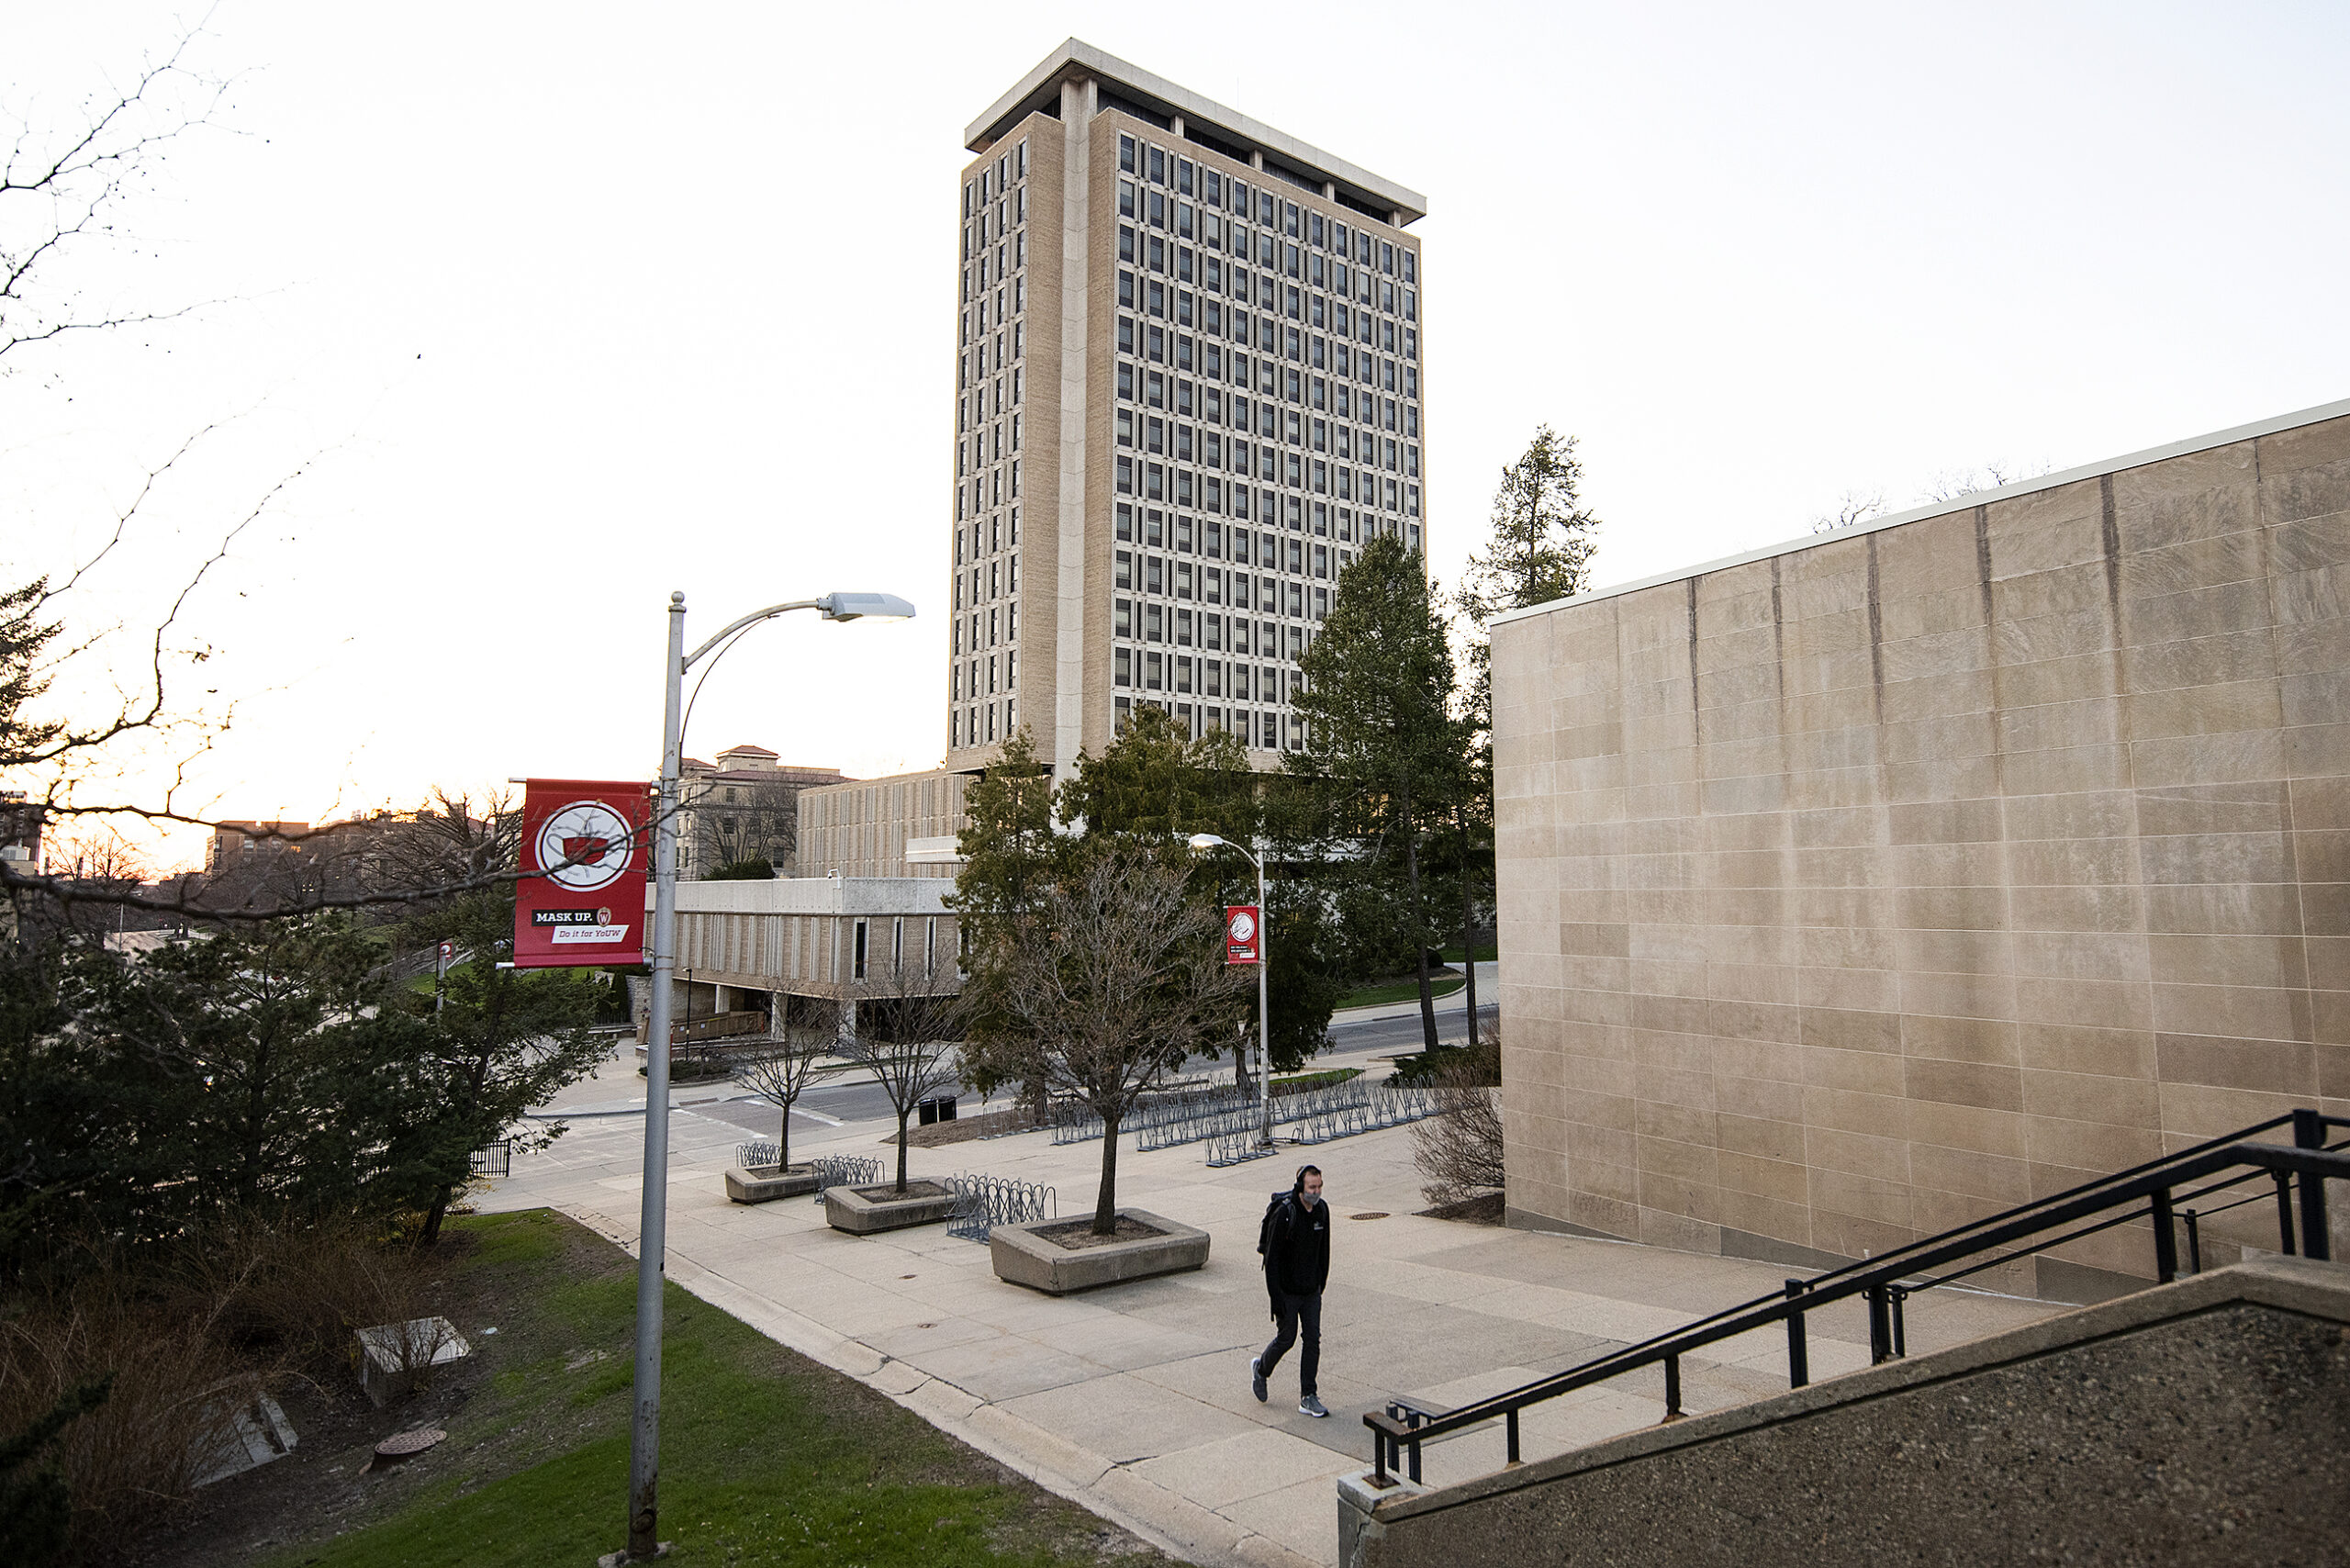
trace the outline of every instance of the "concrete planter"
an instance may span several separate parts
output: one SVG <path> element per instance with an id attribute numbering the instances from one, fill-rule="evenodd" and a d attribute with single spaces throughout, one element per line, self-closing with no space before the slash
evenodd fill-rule
<path id="1" fill-rule="evenodd" d="M 867 1235 L 943 1221 L 950 1218 L 956 1199 L 936 1182 L 910 1180 L 908 1194 L 897 1195 L 894 1182 L 859 1188 L 828 1187 L 823 1193 L 828 1224 L 834 1228 L 854 1235 Z"/>
<path id="2" fill-rule="evenodd" d="M 1091 1225 L 1090 1215 L 995 1227 L 990 1234 L 991 1262 L 999 1279 L 1056 1295 L 1133 1280 L 1203 1268 L 1209 1255 L 1210 1237 L 1204 1231 L 1137 1209 L 1120 1208 L 1118 1217 L 1149 1226 L 1158 1234 L 1072 1249 L 1050 1239 L 1049 1233 Z"/>
<path id="3" fill-rule="evenodd" d="M 757 1204 L 782 1198 L 806 1195 L 816 1191 L 819 1177 L 813 1165 L 735 1167 L 728 1170 L 723 1177 L 729 1200 L 742 1204 Z"/>

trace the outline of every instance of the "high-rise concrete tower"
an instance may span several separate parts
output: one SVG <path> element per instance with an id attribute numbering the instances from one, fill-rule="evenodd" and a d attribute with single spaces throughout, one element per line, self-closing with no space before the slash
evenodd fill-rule
<path id="1" fill-rule="evenodd" d="M 960 190 L 947 770 L 979 768 L 1022 723 L 1058 772 L 1102 749 L 1138 704 L 1165 707 L 1193 733 L 1229 728 L 1264 766 L 1301 740 L 1289 700 L 1298 657 L 1326 612 L 1337 575 L 1366 540 L 1383 532 L 1422 545 L 1426 476 L 1425 294 L 1419 245 L 1404 230 L 1426 212 L 1421 196 L 1070 39 L 971 125 Z"/>

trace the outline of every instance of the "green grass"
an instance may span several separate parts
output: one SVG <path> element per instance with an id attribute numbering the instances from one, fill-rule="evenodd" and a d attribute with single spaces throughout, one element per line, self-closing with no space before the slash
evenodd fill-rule
<path id="1" fill-rule="evenodd" d="M 1417 999 L 1418 988 L 1416 978 L 1370 986 L 1347 994 L 1337 1002 L 1336 1007 L 1342 1010 Z M 1461 989 L 1466 980 L 1459 975 L 1432 977 L 1431 991 L 1434 997 L 1447 996 Z"/>
<path id="2" fill-rule="evenodd" d="M 1326 1070 L 1274 1077 L 1271 1081 L 1275 1094 L 1301 1092 L 1332 1086 L 1348 1081 L 1361 1075 L 1361 1070 L 1358 1068 Z"/>
<path id="3" fill-rule="evenodd" d="M 870 1568 L 1040 1568 L 1100 1562 L 1124 1545 L 1123 1564 L 1165 1561 L 1113 1535 L 1097 1518 L 1013 1476 L 864 1385 L 810 1362 L 672 1284 L 666 1288 L 659 1534 L 677 1543 L 669 1562 L 744 1568 L 863 1563 Z M 444 1425 L 449 1441 L 376 1484 L 369 1522 L 336 1536 L 349 1518 L 317 1520 L 314 1538 L 269 1559 L 269 1568 L 532 1568 L 543 1564 L 579 1568 L 623 1543 L 631 1406 L 633 1263 L 617 1249 L 546 1210 L 456 1221 L 459 1258 L 451 1284 L 471 1311 L 499 1326 L 496 1338 L 475 1336 L 477 1387 Z"/>

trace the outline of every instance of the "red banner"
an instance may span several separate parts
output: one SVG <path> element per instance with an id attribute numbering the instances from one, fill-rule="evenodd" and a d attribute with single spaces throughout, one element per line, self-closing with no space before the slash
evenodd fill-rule
<path id="1" fill-rule="evenodd" d="M 530 779 L 526 783 L 512 959 L 516 968 L 635 966 L 645 962 L 647 880 L 652 858 L 651 787 L 641 782 Z"/>
<path id="2" fill-rule="evenodd" d="M 1261 961 L 1260 911 L 1254 905 L 1227 906 L 1226 919 L 1227 965 L 1254 964 Z"/>

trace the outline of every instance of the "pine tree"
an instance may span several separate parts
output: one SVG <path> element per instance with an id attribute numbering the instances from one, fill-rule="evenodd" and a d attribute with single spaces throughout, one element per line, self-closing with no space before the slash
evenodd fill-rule
<path id="1" fill-rule="evenodd" d="M 1479 1038 L 1474 953 L 1476 890 L 1490 883 L 1494 861 L 1491 661 L 1487 629 L 1494 614 L 1570 597 L 1586 588 L 1599 520 L 1583 505 L 1579 493 L 1583 476 L 1574 437 L 1561 437 L 1546 424 L 1539 428 L 1523 455 L 1504 468 L 1494 498 L 1491 541 L 1484 554 L 1472 554 L 1455 602 L 1471 626 L 1466 647 L 1471 675 L 1459 718 L 1465 732 L 1460 755 L 1466 776 L 1454 800 L 1452 851 L 1459 862 L 1461 930 L 1471 1044 Z"/>
<path id="2" fill-rule="evenodd" d="M 1462 785 L 1460 730 L 1451 712 L 1458 680 L 1445 625 L 1419 554 L 1391 536 L 1372 540 L 1342 576 L 1328 616 L 1300 662 L 1303 678 L 1295 709 L 1307 728 L 1304 748 L 1285 759 L 1291 772 L 1315 779 L 1328 831 L 1360 843 L 1362 853 L 1331 861 L 1342 878 L 1395 879 L 1393 911 L 1414 949 L 1426 1046 L 1438 1045 L 1427 949 L 1435 932 L 1424 883 L 1428 835 L 1450 815 L 1452 796 Z"/>

